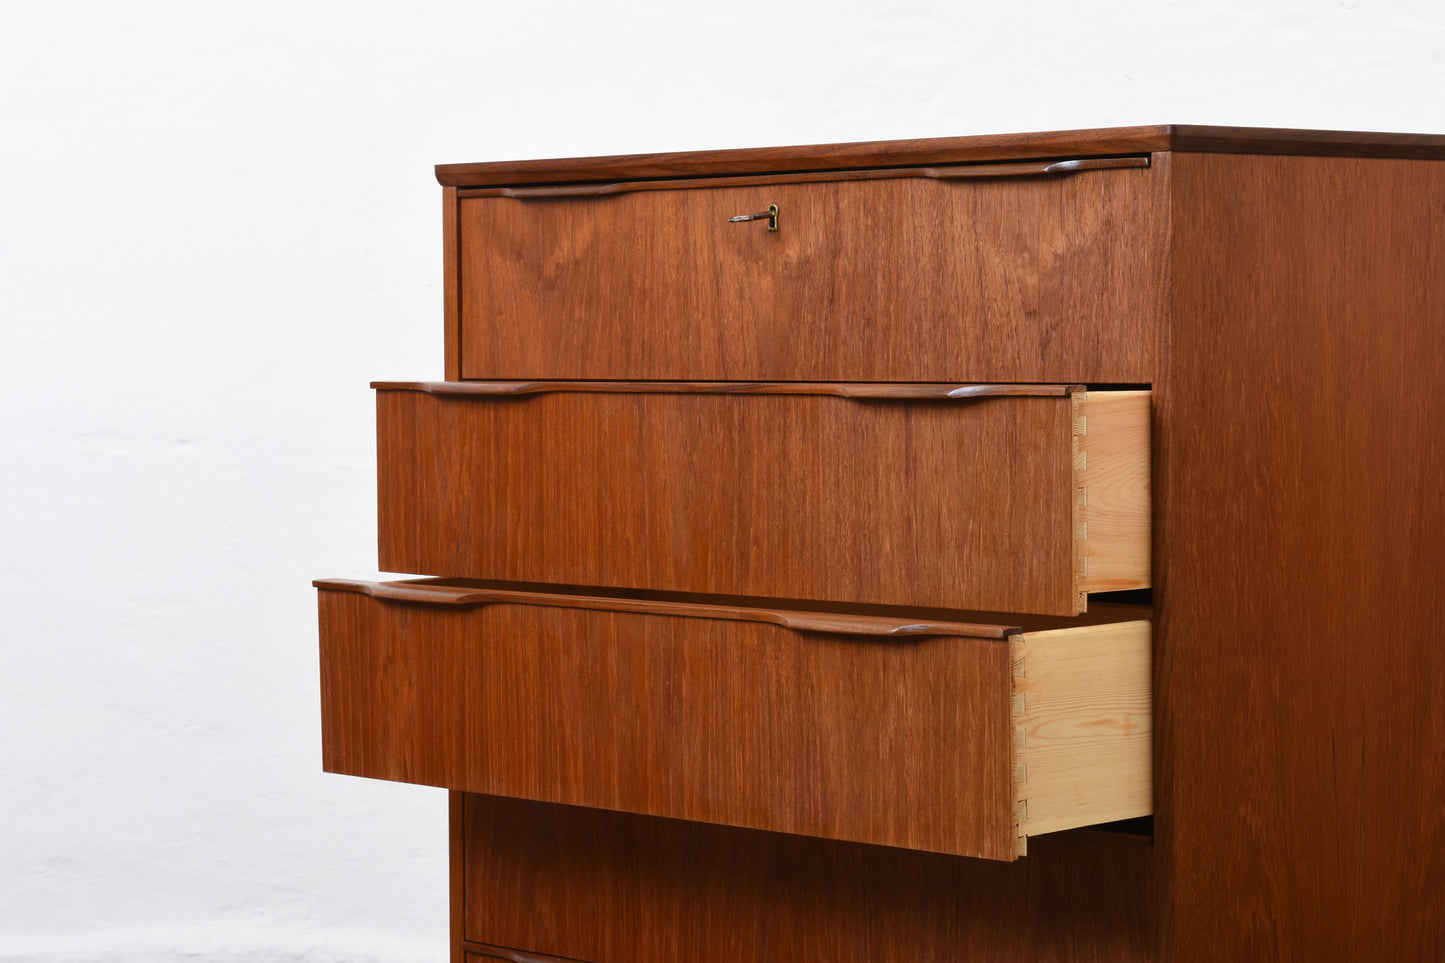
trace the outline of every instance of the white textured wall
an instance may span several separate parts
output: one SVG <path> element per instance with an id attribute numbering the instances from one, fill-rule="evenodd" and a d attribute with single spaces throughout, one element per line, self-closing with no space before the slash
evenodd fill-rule
<path id="1" fill-rule="evenodd" d="M 443 961 L 445 941 L 445 795 L 440 791 L 323 775 L 320 771 L 313 576 L 368 575 L 375 563 L 372 380 L 441 376 L 439 196 L 429 165 L 440 162 L 1178 122 L 1445 132 L 1445 6 L 1437 0 L 1341 3 L 1056 2 L 596 3 L 471 4 L 6 2 L 0 17 L 0 889 L 0 961 Z"/>

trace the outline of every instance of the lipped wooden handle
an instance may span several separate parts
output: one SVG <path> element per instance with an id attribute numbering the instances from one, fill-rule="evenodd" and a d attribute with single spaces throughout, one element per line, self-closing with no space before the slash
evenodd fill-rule
<path id="1" fill-rule="evenodd" d="M 595 183 L 538 185 L 461 189 L 460 197 L 492 196 L 525 199 L 610 196 L 638 191 L 773 185 L 779 184 L 910 178 L 952 180 L 1059 175 L 1093 170 L 1127 168 L 1147 168 L 1150 162 L 1148 156 L 1124 156 L 1041 161 L 811 172 L 689 179 L 666 179 Z"/>
<path id="2" fill-rule="evenodd" d="M 1081 385 L 1001 384 L 921 384 L 772 382 L 601 381 L 433 381 L 429 382 L 372 382 L 371 387 L 377 390 L 405 390 L 437 395 L 513 397 L 558 393 L 711 394 L 784 395 L 821 395 L 857 399 L 957 401 L 998 397 L 1059 397 L 1083 390 Z"/>
<path id="3" fill-rule="evenodd" d="M 471 607 L 495 604 L 519 604 L 630 612 L 657 615 L 770 623 L 794 631 L 902 639 L 932 636 L 959 636 L 1000 639 L 1021 631 L 1019 627 L 943 621 L 905 619 L 843 613 L 810 612 L 785 609 L 619 597 L 579 595 L 449 584 L 435 580 L 381 582 L 344 579 L 322 579 L 312 582 L 317 589 L 350 592 L 384 600 L 416 604 Z"/>

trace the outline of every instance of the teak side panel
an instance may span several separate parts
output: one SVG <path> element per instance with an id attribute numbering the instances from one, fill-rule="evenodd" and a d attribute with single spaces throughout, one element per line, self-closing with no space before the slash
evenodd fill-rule
<path id="1" fill-rule="evenodd" d="M 568 199 L 462 198 L 458 206 L 461 377 L 477 379 L 664 379 L 822 381 L 1080 381 L 1146 384 L 1152 376 L 1154 335 L 1163 304 L 1165 173 L 1152 168 L 971 181 L 883 180 L 686 189 Z M 727 223 L 730 216 L 766 210 L 771 203 L 780 206 L 780 230 L 771 233 L 763 222 Z"/>
<path id="2" fill-rule="evenodd" d="M 1158 395 L 1166 445 L 1159 467 L 1161 665 L 1158 678 L 1159 844 L 1173 865 L 1169 900 L 1175 960 L 1445 960 L 1445 645 L 1445 390 L 1445 163 L 1214 155 L 1175 157 L 1172 357 Z"/>
<path id="3" fill-rule="evenodd" d="M 953 636 L 886 638 L 794 631 L 766 623 L 511 604 L 465 607 L 402 604 L 324 588 L 321 593 L 324 765 L 328 771 L 422 783 L 462 790 L 1006 860 L 1014 857 L 1009 644 L 1003 640 Z"/>
<path id="4" fill-rule="evenodd" d="M 772 960 L 825 961 L 832 963 L 955 963 L 961 959 L 981 963 L 1139 963 L 1153 959 L 1154 885 L 1151 845 L 1143 840 L 1092 833 L 1073 833 L 1031 841 L 1028 859 L 1001 863 L 465 794 L 452 834 L 464 837 L 465 932 L 472 941 L 594 963 L 733 963 Z"/>
<path id="5" fill-rule="evenodd" d="M 518 398 L 436 396 L 416 391 L 378 390 L 380 569 L 393 572 L 673 591 L 1069 615 L 1075 613 L 1071 400 L 1067 397 L 990 398 L 964 402 L 875 401 L 823 396 L 676 394 L 547 394 Z"/>

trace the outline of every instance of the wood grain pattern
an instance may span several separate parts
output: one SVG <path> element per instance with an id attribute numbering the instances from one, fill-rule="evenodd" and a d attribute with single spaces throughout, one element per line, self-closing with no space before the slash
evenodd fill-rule
<path id="1" fill-rule="evenodd" d="M 1028 859 L 999 863 L 470 795 L 463 804 L 466 833 L 466 931 L 470 939 L 599 963 L 732 963 L 760 960 L 825 960 L 831 963 L 956 963 L 1127 963 L 1154 959 L 1151 935 L 1155 917 L 1151 849 L 1147 841 L 1077 832 L 1033 841 Z"/>
<path id="2" fill-rule="evenodd" d="M 1067 396 L 990 398 L 964 402 L 863 401 L 827 396 L 565 393 L 506 398 L 440 396 L 414 391 L 378 390 L 380 566 L 383 571 L 750 596 L 1062 614 L 1075 612 L 1071 403 Z"/>
<path id="3" fill-rule="evenodd" d="M 1011 637 L 1016 815 L 1019 840 L 1078 827 L 1152 814 L 1151 724 L 1151 625 L 1146 620 L 1128 623 L 1023 633 Z"/>
<path id="4" fill-rule="evenodd" d="M 451 187 L 713 176 L 819 170 L 1133 154 L 1172 151 L 1395 157 L 1445 160 L 1445 136 L 1425 134 L 1304 130 L 1186 125 L 1149 126 L 837 144 L 437 165 L 438 183 Z"/>
<path id="5" fill-rule="evenodd" d="M 1014 858 L 1009 649 L 1005 641 L 962 636 L 883 638 L 788 630 L 768 623 L 507 603 L 470 607 L 398 604 L 351 592 L 322 589 L 320 596 L 323 683 L 323 761 L 327 771 L 421 783 L 454 789 L 999 859 Z"/>
<path id="6" fill-rule="evenodd" d="M 1157 713 L 1159 843 L 1173 867 L 1167 895 L 1174 960 L 1445 959 L 1445 649 L 1437 641 L 1445 616 L 1445 462 L 1445 164 L 1414 161 L 1215 156 L 1175 157 L 1172 351 L 1156 398 L 1164 445 L 1158 467 L 1160 646 Z"/>
<path id="7" fill-rule="evenodd" d="M 460 200 L 461 375 L 469 379 L 612 379 L 926 382 L 937 381 L 1147 383 L 1153 374 L 1153 335 L 1163 307 L 1165 182 L 1158 169 L 1127 169 L 962 182 L 901 179 L 663 190 L 606 197 L 525 200 L 471 196 Z M 757 223 L 727 224 L 730 216 L 762 210 L 775 202 L 782 211 L 777 234 Z"/>

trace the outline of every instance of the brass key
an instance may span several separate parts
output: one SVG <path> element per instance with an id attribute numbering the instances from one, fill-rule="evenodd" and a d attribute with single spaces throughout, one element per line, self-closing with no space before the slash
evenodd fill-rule
<path id="1" fill-rule="evenodd" d="M 769 223 L 768 228 L 770 232 L 778 232 L 779 207 L 775 204 L 770 204 L 767 210 L 753 214 L 735 216 L 728 218 L 728 223 L 745 222 L 767 219 Z"/>

